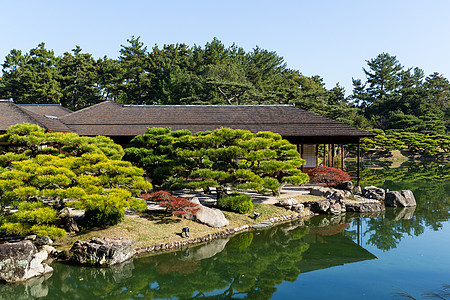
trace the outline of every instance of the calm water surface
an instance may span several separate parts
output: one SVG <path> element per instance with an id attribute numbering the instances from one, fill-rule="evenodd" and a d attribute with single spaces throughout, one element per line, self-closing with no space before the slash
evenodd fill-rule
<path id="1" fill-rule="evenodd" d="M 364 185 L 373 184 L 394 190 L 412 189 L 418 203 L 416 208 L 388 209 L 385 214 L 373 215 L 346 215 L 334 217 L 317 216 L 307 221 L 296 221 L 264 230 L 243 233 L 232 238 L 214 241 L 203 246 L 193 247 L 176 252 L 138 258 L 110 269 L 101 269 L 78 267 L 56 264 L 54 273 L 46 278 L 38 278 L 22 284 L 0 286 L 0 299 L 195 299 L 199 298 L 216 299 L 427 299 L 450 299 L 450 173 L 448 164 L 437 163 L 419 164 L 408 163 L 403 169 L 383 169 L 366 171 Z"/>

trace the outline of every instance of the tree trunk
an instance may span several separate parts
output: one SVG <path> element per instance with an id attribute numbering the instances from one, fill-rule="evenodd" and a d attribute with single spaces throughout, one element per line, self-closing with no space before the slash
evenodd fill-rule
<path id="1" fill-rule="evenodd" d="M 216 190 L 217 200 L 224 197 L 228 195 L 227 192 L 227 187 L 225 186 L 218 186 L 220 187 L 216 187 Z"/>

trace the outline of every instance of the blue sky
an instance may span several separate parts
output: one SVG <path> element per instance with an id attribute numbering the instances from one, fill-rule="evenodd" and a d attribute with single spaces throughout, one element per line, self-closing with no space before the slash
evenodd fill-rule
<path id="1" fill-rule="evenodd" d="M 97 58 L 105 55 L 116 59 L 119 55 L 120 45 L 133 35 L 139 37 L 149 49 L 156 44 L 184 43 L 203 46 L 217 36 L 227 47 L 234 43 L 248 51 L 257 46 L 277 53 L 284 58 L 290 68 L 298 70 L 307 76 L 320 75 L 325 81 L 327 88 L 331 88 L 338 82 L 346 88 L 347 94 L 352 92 L 351 78 L 364 78 L 362 70 L 368 60 L 383 52 L 394 54 L 405 67 L 420 67 L 428 74 L 438 72 L 450 79 L 450 61 L 448 57 L 450 50 L 450 0 L 391 0 L 355 1 L 337 0 L 307 1 L 279 0 L 275 1 L 253 0 L 204 1 L 194 0 L 157 1 L 131 0 L 124 1 L 106 0 L 49 1 L 45 0 L 0 0 L 2 15 L 0 19 L 0 61 L 2 62 L 11 49 L 19 49 L 26 52 L 43 42 L 59 56 L 78 45 L 86 52 Z"/>

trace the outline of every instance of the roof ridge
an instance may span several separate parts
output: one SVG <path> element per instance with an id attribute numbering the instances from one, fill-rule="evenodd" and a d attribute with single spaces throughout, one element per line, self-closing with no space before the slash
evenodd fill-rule
<path id="1" fill-rule="evenodd" d="M 295 107 L 295 104 L 255 104 L 233 105 L 217 105 L 201 104 L 197 105 L 193 104 L 181 105 L 165 105 L 161 104 L 151 105 L 142 104 L 144 105 L 130 104 L 122 104 L 122 107 Z"/>
<path id="2" fill-rule="evenodd" d="M 108 104 L 122 105 L 113 100 L 106 100 L 96 104 L 83 108 L 77 111 L 72 111 L 72 112 L 67 114 L 60 117 L 60 119 L 66 118 L 68 116 L 75 116 L 79 114 L 93 109 L 99 106 L 102 106 Z"/>

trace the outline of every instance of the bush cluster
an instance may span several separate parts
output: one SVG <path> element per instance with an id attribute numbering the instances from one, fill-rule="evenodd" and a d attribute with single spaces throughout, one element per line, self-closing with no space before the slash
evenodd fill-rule
<path id="1" fill-rule="evenodd" d="M 85 210 L 85 225 L 103 227 L 117 224 L 124 218 L 124 208 L 129 207 L 137 211 L 144 210 L 147 206 L 144 200 L 136 197 L 143 190 L 152 190 L 152 185 L 143 178 L 144 171 L 121 159 L 123 155 L 123 149 L 109 138 L 101 137 L 83 137 L 70 133 L 53 133 L 31 124 L 19 124 L 9 128 L 5 135 L 0 135 L 0 140 L 8 144 L 9 148 L 0 152 L 0 208 L 10 207 L 19 209 L 10 215 L 7 210 L 0 212 L 5 214 L 0 221 L 0 235 L 17 235 L 36 234 L 57 237 L 65 234 L 58 213 L 62 205 Z"/>
<path id="2" fill-rule="evenodd" d="M 219 208 L 226 210 L 243 214 L 250 212 L 253 208 L 253 205 L 251 196 L 246 194 L 236 193 L 234 193 L 227 196 L 218 199 L 217 203 Z"/>
<path id="3" fill-rule="evenodd" d="M 351 180 L 351 178 L 349 174 L 339 169 L 335 168 L 322 166 L 309 170 L 308 174 L 310 178 L 310 183 L 319 184 L 325 184 L 330 187 L 339 185 L 343 182 Z"/>

